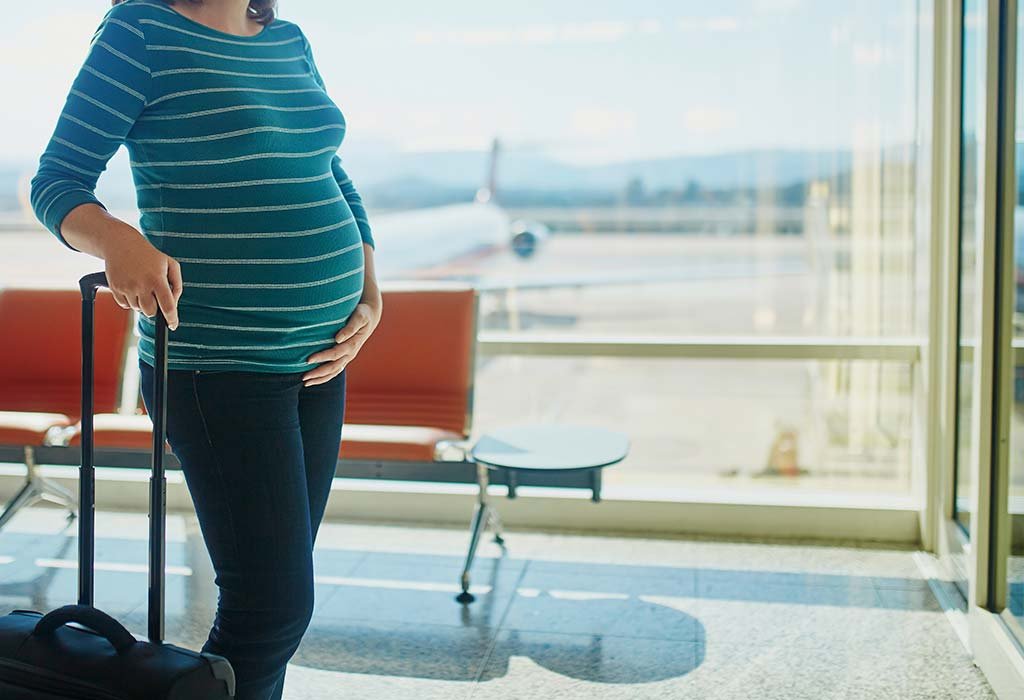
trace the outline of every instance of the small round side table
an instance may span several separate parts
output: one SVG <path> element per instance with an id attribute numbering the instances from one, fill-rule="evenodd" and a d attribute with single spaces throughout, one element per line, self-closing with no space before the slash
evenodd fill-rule
<path id="1" fill-rule="evenodd" d="M 473 602 L 474 596 L 469 593 L 470 581 L 469 573 L 482 532 L 489 526 L 493 527 L 496 543 L 504 545 L 501 521 L 496 510 L 488 501 L 489 470 L 502 471 L 509 489 L 509 497 L 515 497 L 516 486 L 521 480 L 528 481 L 531 474 L 549 474 L 580 471 L 589 477 L 587 482 L 595 502 L 600 500 L 601 470 L 624 459 L 629 449 L 629 440 L 624 434 L 598 427 L 572 424 L 546 423 L 510 426 L 485 433 L 470 449 L 468 459 L 476 464 L 479 490 L 473 517 L 470 543 L 461 579 L 461 592 L 455 599 L 462 604 Z"/>

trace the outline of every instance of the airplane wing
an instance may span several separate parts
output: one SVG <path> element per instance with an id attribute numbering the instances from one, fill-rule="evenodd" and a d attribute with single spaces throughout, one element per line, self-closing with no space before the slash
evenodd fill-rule
<path id="1" fill-rule="evenodd" d="M 626 284 L 630 285 L 655 284 L 670 282 L 682 283 L 744 278 L 807 274 L 808 266 L 801 261 L 751 264 L 742 261 L 735 263 L 725 263 L 660 267 L 651 269 L 601 270 L 573 273 L 542 275 L 528 273 L 500 276 L 481 274 L 446 275 L 438 279 L 462 281 L 470 284 L 481 291 L 500 291 L 584 287 L 600 287 Z"/>

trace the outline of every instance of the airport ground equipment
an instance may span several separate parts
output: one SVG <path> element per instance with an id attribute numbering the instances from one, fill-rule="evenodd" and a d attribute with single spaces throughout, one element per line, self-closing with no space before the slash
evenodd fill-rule
<path id="1" fill-rule="evenodd" d="M 82 322 L 81 459 L 79 487 L 79 603 L 62 606 L 46 613 L 19 608 L 0 619 L 0 696 L 6 700 L 218 700 L 235 697 L 235 677 L 229 662 L 220 655 L 188 649 L 163 641 L 166 538 L 166 478 L 164 473 L 167 369 L 167 323 L 161 311 L 157 309 L 155 411 L 153 417 L 150 493 L 148 635 L 139 639 L 112 616 L 94 606 L 95 494 L 93 439 L 94 345 L 94 306 L 98 288 L 108 286 L 104 271 L 83 276 L 80 281 Z"/>

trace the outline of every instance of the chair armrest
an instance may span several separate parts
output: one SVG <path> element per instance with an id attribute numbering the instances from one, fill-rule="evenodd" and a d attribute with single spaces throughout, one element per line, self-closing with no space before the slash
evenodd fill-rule
<path id="1" fill-rule="evenodd" d="M 436 443 L 434 451 L 434 457 L 435 461 L 448 462 L 465 462 L 469 461 L 469 454 L 472 446 L 468 440 L 441 439 Z"/>

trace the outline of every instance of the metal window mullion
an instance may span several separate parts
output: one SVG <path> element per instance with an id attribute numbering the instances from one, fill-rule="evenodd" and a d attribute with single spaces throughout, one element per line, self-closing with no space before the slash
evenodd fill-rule
<path id="1" fill-rule="evenodd" d="M 618 339 L 607 337 L 589 337 L 570 334 L 523 337 L 518 332 L 480 332 L 477 342 L 477 349 L 481 355 L 588 357 L 592 356 L 634 358 L 767 360 L 877 360 L 913 363 L 920 361 L 921 347 L 926 341 L 920 338 L 847 339 L 806 337 L 723 337 L 713 336 Z"/>
<path id="2" fill-rule="evenodd" d="M 992 433 L 995 428 L 993 406 L 995 374 L 994 370 L 996 331 L 995 326 L 996 296 L 995 292 L 997 235 L 997 192 L 999 172 L 999 122 L 1001 26 L 1003 0 L 987 0 L 985 68 L 985 99 L 984 154 L 982 166 L 982 238 L 977 257 L 977 278 L 978 337 L 972 376 L 973 394 L 977 401 L 977 410 L 973 412 L 971 430 L 973 436 L 970 466 L 974 503 L 971 510 L 969 562 L 969 605 L 986 606 L 989 593 L 991 518 Z"/>
<path id="3" fill-rule="evenodd" d="M 942 244 L 940 273 L 936 279 L 941 283 L 938 323 L 933 324 L 939 345 L 936 351 L 941 359 L 935 399 L 939 405 L 938 448 L 940 459 L 938 463 L 942 521 L 938 524 L 936 534 L 939 539 L 938 554 L 951 555 L 962 547 L 957 528 L 949 526 L 955 518 L 959 365 L 960 361 L 959 315 L 960 267 L 962 122 L 963 112 L 963 0 L 939 3 L 948 28 L 943 38 L 946 55 L 943 65 L 944 75 L 948 76 L 948 94 L 943 106 L 946 111 L 947 134 L 945 140 L 943 192 L 946 198 L 939 238 Z"/>

